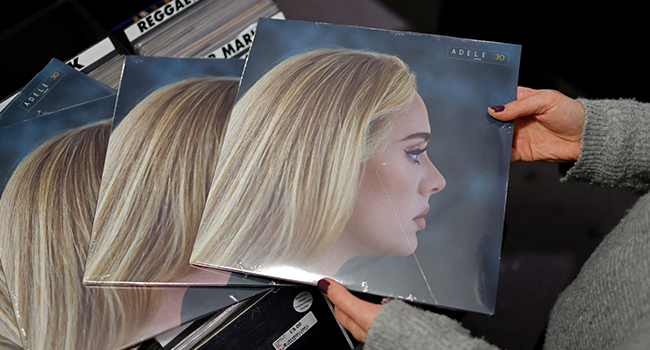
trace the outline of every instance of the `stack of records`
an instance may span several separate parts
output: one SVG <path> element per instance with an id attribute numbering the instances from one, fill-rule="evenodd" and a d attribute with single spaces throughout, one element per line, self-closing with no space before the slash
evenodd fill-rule
<path id="1" fill-rule="evenodd" d="M 65 62 L 70 66 L 82 72 L 113 89 L 117 89 L 119 85 L 120 75 L 124 57 L 124 49 L 119 46 L 121 49 L 116 48 L 115 41 L 108 37 L 98 43 L 87 49 L 75 57 Z"/>
<path id="2" fill-rule="evenodd" d="M 223 46 L 236 39 L 242 47 L 235 45 L 226 58 L 241 57 L 247 50 L 252 42 L 252 37 L 257 19 L 261 17 L 284 18 L 273 0 L 241 0 L 237 1 L 221 0 L 176 0 L 168 3 L 123 31 L 138 55 L 174 57 L 216 57 L 214 52 L 219 52 Z"/>
<path id="3" fill-rule="evenodd" d="M 351 349 L 358 345 L 357 341 L 350 337 L 336 321 L 333 315 L 332 306 L 328 299 L 315 287 L 303 286 L 294 288 L 277 288 L 229 307 L 223 311 L 196 321 L 181 330 L 157 338 L 166 350 L 191 350 L 246 349 L 286 349 L 290 346 L 294 349 L 308 349 L 312 350 L 327 349 Z"/>
<path id="4" fill-rule="evenodd" d="M 114 90 L 57 60 L 52 60 L 17 96 L 0 115 L 0 215 L 2 222 L 0 230 L 0 260 L 4 275 L 0 289 L 2 305 L 0 340 L 33 349 L 75 348 L 114 349 L 130 346 L 268 290 L 272 284 L 268 281 L 256 284 L 258 288 L 242 288 L 194 287 L 187 284 L 172 288 L 121 287 L 91 288 L 82 284 L 106 153 L 108 149 L 117 94 Z M 217 65 L 220 60 L 204 59 Z M 143 265 L 157 270 L 161 266 Z"/>
<path id="5" fill-rule="evenodd" d="M 357 294 L 402 299 L 416 304 L 490 314 L 494 312 L 513 126 L 490 118 L 486 107 L 515 100 L 521 46 L 440 36 L 285 20 L 271 0 L 175 0 L 163 4 L 124 31 L 138 55 L 125 55 L 121 46 L 109 37 L 65 63 L 53 59 L 0 114 L 0 307 L 0 343 L 15 348 L 125 348 L 169 331 L 163 344 L 166 349 L 298 349 L 353 348 L 356 344 L 334 318 L 333 305 L 314 285 L 322 278 L 333 278 Z"/>

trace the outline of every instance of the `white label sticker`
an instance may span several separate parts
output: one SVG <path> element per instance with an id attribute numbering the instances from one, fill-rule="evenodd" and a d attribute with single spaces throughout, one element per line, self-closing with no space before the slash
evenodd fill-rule
<path id="1" fill-rule="evenodd" d="M 317 323 L 317 321 L 312 311 L 310 311 L 299 321 L 286 332 L 275 341 L 273 343 L 274 348 L 277 350 L 285 350 L 294 343 L 304 334 Z"/>
<path id="2" fill-rule="evenodd" d="M 307 311 L 311 306 L 313 302 L 313 297 L 309 292 L 305 291 L 304 291 L 300 293 L 294 298 L 293 305 L 294 309 L 298 312 L 301 313 Z"/>

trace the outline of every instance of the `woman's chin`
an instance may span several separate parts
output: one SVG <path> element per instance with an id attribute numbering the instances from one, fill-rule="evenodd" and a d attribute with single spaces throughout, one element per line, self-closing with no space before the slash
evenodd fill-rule
<path id="1" fill-rule="evenodd" d="M 395 246 L 399 248 L 399 252 L 394 253 L 396 254 L 392 254 L 390 255 L 403 256 L 408 256 L 414 253 L 416 249 L 418 244 L 418 240 L 416 235 L 414 233 L 413 235 L 409 235 L 407 240 L 398 245 Z"/>

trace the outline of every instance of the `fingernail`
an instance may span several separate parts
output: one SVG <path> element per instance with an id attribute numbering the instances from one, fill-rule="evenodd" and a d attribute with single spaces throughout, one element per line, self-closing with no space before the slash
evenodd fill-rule
<path id="1" fill-rule="evenodd" d="M 502 105 L 496 105 L 498 106 L 494 106 L 488 107 L 492 110 L 497 113 L 500 112 L 501 112 L 505 110 L 505 107 Z"/>
<path id="2" fill-rule="evenodd" d="M 327 280 L 323 279 L 322 279 L 318 281 L 317 285 L 319 289 L 320 289 L 322 293 L 327 294 L 330 284 Z"/>

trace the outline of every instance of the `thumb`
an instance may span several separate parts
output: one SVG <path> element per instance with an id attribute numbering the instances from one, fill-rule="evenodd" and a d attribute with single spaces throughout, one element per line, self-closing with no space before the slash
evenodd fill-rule
<path id="1" fill-rule="evenodd" d="M 361 341 L 365 341 L 367 333 L 375 317 L 382 305 L 367 302 L 360 299 L 349 292 L 345 287 L 331 279 L 326 278 L 319 280 L 318 285 L 319 289 L 326 294 L 335 307 L 335 315 L 337 319 L 345 328 L 349 330 L 356 339 Z"/>

